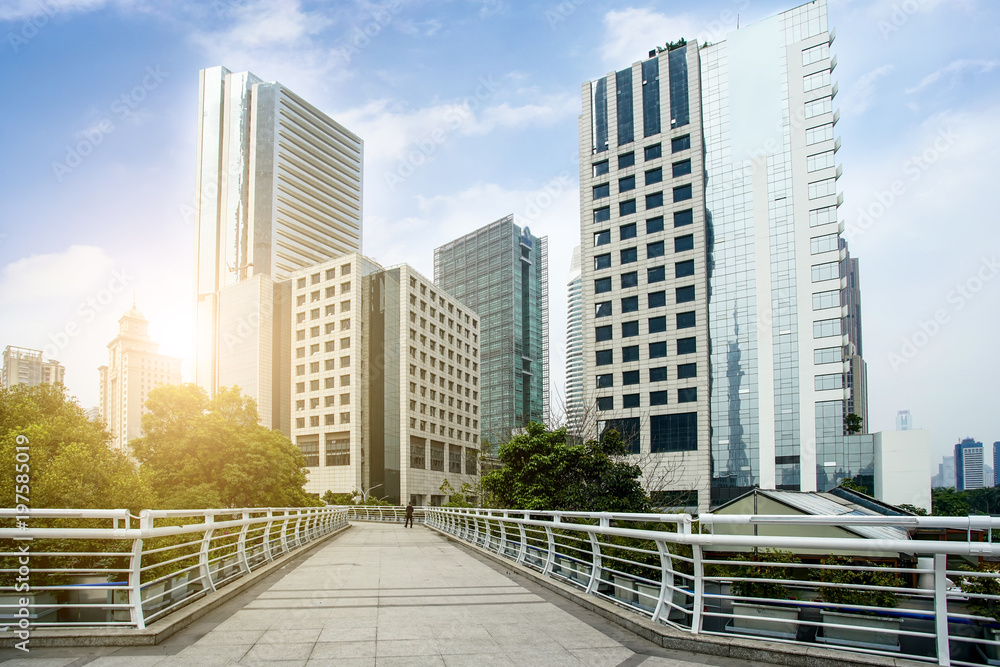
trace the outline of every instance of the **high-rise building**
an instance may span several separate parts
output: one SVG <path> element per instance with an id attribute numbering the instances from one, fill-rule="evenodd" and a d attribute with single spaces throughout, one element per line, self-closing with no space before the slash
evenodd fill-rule
<path id="1" fill-rule="evenodd" d="M 294 402 L 292 438 L 305 454 L 309 475 L 306 490 L 313 493 L 367 491 L 390 502 L 439 505 L 446 499 L 440 488 L 445 478 L 456 491 L 478 473 L 480 415 L 479 318 L 472 310 L 406 265 L 385 269 L 355 252 L 292 273 L 292 328 L 294 332 L 292 392 Z"/>
<path id="2" fill-rule="evenodd" d="M 645 455 L 644 480 L 656 503 L 665 506 L 687 505 L 707 510 L 711 472 L 709 450 L 708 228 L 706 224 L 700 49 L 695 43 L 650 52 L 649 59 L 583 84 L 580 124 L 581 186 L 581 266 L 584 307 L 584 401 L 596 418 L 591 436 L 613 427 L 624 437 L 632 453 Z"/>
<path id="3" fill-rule="evenodd" d="M 944 456 L 940 464 L 938 464 L 938 473 L 932 477 L 931 484 L 932 488 L 945 487 L 956 487 L 956 465 L 954 456 Z"/>
<path id="4" fill-rule="evenodd" d="M 476 312 L 480 316 L 483 335 L 480 354 L 482 385 L 482 438 L 493 447 L 509 439 L 512 431 L 533 421 L 545 423 L 548 416 L 548 305 L 547 237 L 534 237 L 528 228 L 522 228 L 515 224 L 512 214 L 435 249 L 434 257 L 435 283 Z"/>
<path id="5" fill-rule="evenodd" d="M 965 438 L 955 445 L 956 490 L 961 491 L 983 488 L 985 483 L 984 468 L 984 455 L 983 444 L 971 438 Z"/>
<path id="6" fill-rule="evenodd" d="M 895 426 L 897 430 L 910 430 L 913 428 L 912 417 L 909 410 L 901 410 L 897 412 Z"/>
<path id="7" fill-rule="evenodd" d="M 639 420 L 641 453 L 693 452 L 679 466 L 670 488 L 710 490 L 713 506 L 734 498 L 754 487 L 810 491 L 831 488 L 837 476 L 858 474 L 859 442 L 872 449 L 872 441 L 847 436 L 847 414 L 866 415 L 857 263 L 849 260 L 839 232 L 836 151 L 833 69 L 825 0 L 816 0 L 730 34 L 726 41 L 703 45 L 681 41 L 650 52 L 648 59 L 584 85 L 580 133 L 581 162 L 581 230 L 585 323 L 586 401 L 617 419 Z"/>
<path id="8" fill-rule="evenodd" d="M 197 338 L 195 366 L 195 381 L 212 394 L 221 387 L 236 386 L 256 400 L 264 425 L 290 433 L 290 387 L 289 278 L 293 272 L 342 254 L 361 249 L 362 186 L 362 140 L 277 82 L 265 82 L 249 72 L 233 73 L 221 66 L 200 72 L 198 149 L 195 218 L 196 234 L 195 277 Z"/>
<path id="9" fill-rule="evenodd" d="M 584 386 L 583 335 L 583 312 L 584 308 L 580 262 L 581 252 L 580 245 L 573 249 L 568 280 L 568 311 L 566 340 L 565 383 L 565 400 L 566 422 L 569 432 L 575 435 L 582 435 L 585 419 Z"/>
<path id="10" fill-rule="evenodd" d="M 141 418 L 146 411 L 145 404 L 149 392 L 160 385 L 181 384 L 181 359 L 159 354 L 159 345 L 151 340 L 148 334 L 148 321 L 134 306 L 119 319 L 119 333 L 109 344 L 109 365 L 100 367 L 99 411 L 112 436 L 112 446 L 125 450 L 130 441 L 142 435 Z"/>
<path id="11" fill-rule="evenodd" d="M 7 346 L 4 350 L 2 372 L 0 376 L 0 387 L 10 388 L 18 384 L 24 384 L 28 386 L 36 386 L 43 383 L 56 384 L 63 384 L 65 369 L 58 361 L 52 360 L 44 361 L 42 351 L 14 346 Z"/>
<path id="12" fill-rule="evenodd" d="M 999 485 L 1000 480 L 997 480 L 998 472 L 1000 469 L 1000 442 L 993 442 L 993 451 L 992 455 L 994 476 L 994 486 Z"/>

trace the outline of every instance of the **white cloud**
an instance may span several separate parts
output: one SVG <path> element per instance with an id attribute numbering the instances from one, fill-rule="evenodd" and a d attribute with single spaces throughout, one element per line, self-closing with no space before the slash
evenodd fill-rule
<path id="1" fill-rule="evenodd" d="M 98 285 L 107 281 L 107 275 L 114 267 L 113 261 L 100 247 L 75 245 L 62 252 L 32 255 L 10 263 L 0 270 L 0 304 L 31 303 L 59 297 L 77 297 L 90 292 Z"/>
<path id="2" fill-rule="evenodd" d="M 649 50 L 670 41 L 675 41 L 680 38 L 691 40 L 706 30 L 706 26 L 699 24 L 688 14 L 672 17 L 644 8 L 628 8 L 623 10 L 613 10 L 604 15 L 605 38 L 599 49 L 605 66 L 613 69 L 646 57 Z"/>
<path id="3" fill-rule="evenodd" d="M 894 71 L 895 66 L 887 64 L 870 71 L 861 76 L 846 92 L 844 107 L 855 114 L 861 114 L 869 107 L 876 93 L 876 88 L 875 84 L 877 80 Z"/>
<path id="4" fill-rule="evenodd" d="M 103 7 L 108 4 L 108 0 L 11 0 L 0 7 L 0 21 L 31 21 L 38 27 L 45 21 L 59 14 L 94 11 Z M 130 2 L 116 2 L 120 5 L 131 4 Z"/>
<path id="5" fill-rule="evenodd" d="M 976 60 L 958 59 L 939 69 L 923 78 L 917 85 L 906 90 L 907 95 L 919 92 L 932 85 L 949 75 L 956 77 L 963 71 L 970 68 L 976 68 L 978 74 L 988 73 L 999 65 L 1000 61 L 992 60 Z"/>

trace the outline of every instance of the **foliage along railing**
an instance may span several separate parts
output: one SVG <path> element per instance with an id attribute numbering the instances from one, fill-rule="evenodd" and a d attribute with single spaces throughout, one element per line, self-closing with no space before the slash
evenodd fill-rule
<path id="1" fill-rule="evenodd" d="M 1000 664 L 1000 567 L 979 565 L 981 557 L 996 554 L 987 535 L 975 542 L 971 531 L 1000 529 L 1000 518 L 887 517 L 702 516 L 697 520 L 686 514 L 649 515 L 439 508 L 426 508 L 428 525 L 557 580 L 668 625 L 695 634 L 738 635 L 925 661 L 945 665 Z M 814 537 L 824 527 L 848 525 L 969 530 L 964 541 Z M 754 525 L 768 525 L 768 535 L 754 535 Z M 720 534 L 739 525 L 747 534 Z"/>
<path id="2" fill-rule="evenodd" d="M 143 628 L 175 610 L 255 570 L 279 556 L 347 525 L 347 509 L 334 507 L 258 508 L 210 510 L 142 510 L 137 518 L 125 510 L 80 510 L 30 509 L 28 515 L 15 515 L 15 509 L 0 509 L 0 623 L 23 628 L 47 628 L 93 626 Z"/>

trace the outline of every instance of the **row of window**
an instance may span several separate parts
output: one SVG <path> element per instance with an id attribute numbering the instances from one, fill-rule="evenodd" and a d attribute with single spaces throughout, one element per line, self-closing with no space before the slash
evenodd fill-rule
<path id="1" fill-rule="evenodd" d="M 429 455 L 429 462 L 427 457 L 428 449 L 426 442 L 422 438 L 410 437 L 410 467 L 416 469 L 428 469 L 435 471 L 444 472 L 446 462 L 450 473 L 462 474 L 464 461 L 465 470 L 464 474 L 471 475 L 478 475 L 478 450 L 473 448 L 464 448 L 458 445 L 447 445 L 442 442 L 430 440 Z"/>
<path id="2" fill-rule="evenodd" d="M 676 162 L 671 165 L 672 178 L 676 178 L 686 175 L 690 175 L 692 171 L 691 158 Z M 663 167 L 657 167 L 644 172 L 644 184 L 648 186 L 663 182 Z M 618 179 L 618 192 L 623 193 L 636 189 L 636 175 L 630 175 Z M 610 183 L 604 183 L 593 186 L 592 193 L 594 200 L 610 197 Z"/>
<path id="3" fill-rule="evenodd" d="M 673 248 L 675 253 L 685 252 L 694 248 L 694 234 L 681 235 L 673 238 Z M 651 242 L 646 244 L 645 259 L 652 259 L 664 256 L 667 245 L 665 240 Z M 627 248 L 621 248 L 620 253 L 620 263 L 625 264 L 638 261 L 638 246 Z M 609 229 L 601 232 L 594 233 L 594 247 L 611 244 L 611 233 Z M 608 268 L 611 260 L 610 253 L 606 255 L 595 255 L 595 269 Z"/>
<path id="4" fill-rule="evenodd" d="M 694 260 L 679 261 L 674 264 L 674 277 L 679 278 L 693 276 L 695 272 L 694 265 Z M 654 284 L 665 280 L 665 264 L 660 266 L 646 268 L 647 284 Z M 633 271 L 620 274 L 620 285 L 622 289 L 638 287 L 638 271 Z M 612 277 L 609 276 L 595 279 L 595 294 L 601 294 L 612 290 Z M 608 263 L 604 265 L 596 265 L 595 269 L 607 268 L 610 264 L 610 254 L 599 257 L 605 257 Z"/>
<path id="5" fill-rule="evenodd" d="M 677 203 L 693 199 L 693 187 L 690 183 L 672 188 L 672 202 Z M 664 193 L 662 191 L 645 195 L 645 210 L 651 210 L 662 207 L 664 203 Z M 637 213 L 637 199 L 630 199 L 618 203 L 619 217 L 623 217 Z M 611 219 L 611 210 L 610 206 L 593 209 L 593 220 L 596 225 Z"/>
<path id="6" fill-rule="evenodd" d="M 332 407 L 338 404 L 338 395 L 326 395 L 323 399 L 323 407 Z M 339 395 L 339 405 L 343 406 L 350 405 L 351 401 L 351 393 L 343 393 Z M 309 409 L 316 409 L 320 408 L 320 397 L 311 397 L 308 402 Z M 296 412 L 305 410 L 307 404 L 305 400 L 296 400 Z M 347 381 L 345 386 L 349 384 L 349 376 L 346 375 L 341 378 L 342 382 L 346 379 Z"/>
<path id="7" fill-rule="evenodd" d="M 694 310 L 675 314 L 676 330 L 696 327 L 696 314 Z M 666 315 L 648 318 L 648 334 L 665 332 L 667 328 L 667 320 Z M 635 337 L 639 335 L 639 320 L 634 320 L 621 323 L 621 338 Z M 595 341 L 600 342 L 613 340 L 613 330 L 612 325 L 595 326 Z"/>
<path id="8" fill-rule="evenodd" d="M 688 379 L 697 377 L 697 363 L 688 363 L 676 365 L 676 379 Z M 649 383 L 668 381 L 668 366 L 648 368 L 648 379 Z M 640 384 L 640 370 L 631 370 L 621 372 L 621 386 L 627 386 Z M 596 385 L 597 389 L 614 387 L 614 373 L 596 375 Z"/>
<path id="9" fill-rule="evenodd" d="M 458 393 L 454 396 L 449 396 L 443 391 L 438 391 L 432 387 L 429 391 L 426 385 L 419 385 L 419 394 L 422 398 L 426 398 L 429 392 L 431 402 L 439 399 L 436 397 L 440 397 L 440 402 L 443 406 L 446 396 L 447 396 L 451 406 L 451 400 L 457 398 L 456 408 L 461 409 L 463 394 L 463 389 L 461 385 L 458 385 Z M 464 406 L 465 411 L 469 412 L 471 407 L 472 414 L 478 414 L 478 406 L 474 404 L 479 398 L 479 392 L 471 390 L 469 387 L 464 387 L 464 398 L 468 399 L 471 398 L 472 403 L 465 401 Z M 416 382 L 409 382 L 409 388 L 410 394 L 416 396 L 418 392 L 418 386 Z"/>
<path id="10" fill-rule="evenodd" d="M 411 417 L 409 421 L 409 425 L 411 429 L 418 430 L 422 432 L 428 432 L 432 435 L 439 435 L 460 441 L 473 442 L 478 442 L 478 435 L 452 427 L 446 427 L 442 424 L 425 420 L 419 420 L 419 425 L 417 418 Z"/>
<path id="11" fill-rule="evenodd" d="M 454 304 L 448 302 L 434 291 L 433 287 L 429 288 L 424 282 L 419 282 L 415 277 L 411 276 L 409 280 L 411 289 L 419 289 L 421 296 L 427 297 L 429 291 L 429 299 L 431 303 L 437 302 L 441 309 L 447 307 L 450 314 L 455 314 L 455 308 Z M 464 313 L 459 309 L 456 317 L 460 318 L 464 317 L 465 324 L 470 324 L 475 329 L 478 325 L 478 321 L 473 317 L 466 313 Z"/>
<path id="12" fill-rule="evenodd" d="M 323 415 L 323 425 L 347 424 L 350 424 L 350 412 L 342 412 L 338 414 L 334 413 Z M 301 429 L 307 427 L 307 419 L 309 427 L 317 427 L 321 425 L 319 415 L 315 415 L 308 417 L 296 417 L 296 428 Z"/>
<path id="13" fill-rule="evenodd" d="M 338 292 L 336 286 L 330 286 L 325 289 L 325 299 L 335 298 Z M 317 302 L 321 301 L 321 290 L 315 290 L 310 293 L 309 298 L 309 302 Z M 351 289 L 351 281 L 347 281 L 340 284 L 340 295 L 349 293 Z M 303 293 L 298 295 L 296 299 L 296 306 L 303 306 L 306 302 L 307 296 Z"/>
<path id="14" fill-rule="evenodd" d="M 696 301 L 695 285 L 675 288 L 675 304 L 681 304 Z M 647 308 L 652 309 L 666 306 L 666 291 L 647 292 Z M 634 296 L 621 298 L 621 314 L 637 312 L 639 308 L 639 296 Z M 604 301 L 595 303 L 595 318 L 612 316 L 613 312 L 612 301 Z"/>
<path id="15" fill-rule="evenodd" d="M 351 275 L 351 263 L 340 266 L 340 274 L 341 278 Z M 311 285 L 319 284 L 322 280 L 320 271 L 311 275 L 308 282 Z M 337 273 L 336 267 L 326 270 L 325 275 L 325 280 L 332 280 L 336 279 Z M 297 279 L 297 289 L 303 289 L 307 287 L 307 280 L 304 276 Z"/>
<path id="16" fill-rule="evenodd" d="M 325 438 L 325 466 L 343 466 L 350 465 L 350 441 L 348 433 L 326 433 Z M 298 437 L 297 443 L 305 458 L 307 467 L 320 467 L 319 450 L 319 435 L 307 435 Z"/>
<path id="17" fill-rule="evenodd" d="M 674 228 L 686 226 L 693 223 L 693 209 L 680 210 L 673 213 L 673 224 Z M 664 231 L 664 216 L 657 216 L 646 220 L 645 230 L 646 234 L 651 234 Z M 628 223 L 623 225 L 619 226 L 619 240 L 623 241 L 637 237 L 638 233 L 637 223 Z M 611 241 L 610 230 L 605 231 L 595 233 L 595 245 L 602 245 Z M 603 243 L 596 243 L 599 234 Z"/>
<path id="18" fill-rule="evenodd" d="M 336 379 L 333 375 L 323 378 L 324 388 L 329 389 L 336 387 Z M 308 382 L 309 391 L 320 391 L 320 379 L 313 379 Z M 306 392 L 306 382 L 297 382 L 295 388 L 295 393 L 300 394 Z M 344 356 L 340 358 L 340 368 L 350 368 L 350 356 Z M 340 380 L 341 386 L 350 386 L 350 375 L 340 375 Z M 328 370 L 333 368 L 332 363 L 336 360 L 327 360 L 328 365 Z"/>
<path id="19" fill-rule="evenodd" d="M 697 350 L 696 337 L 676 338 L 676 355 L 694 354 Z M 640 345 L 633 345 L 621 347 L 622 363 L 640 362 Z M 648 343 L 648 359 L 663 358 L 667 356 L 667 345 L 666 341 Z M 614 349 L 596 350 L 595 355 L 596 366 L 614 365 Z"/>
<path id="20" fill-rule="evenodd" d="M 688 403 L 697 402 L 697 387 L 681 388 L 676 390 L 676 403 Z M 668 399 L 669 390 L 648 392 L 648 406 L 661 406 L 669 404 Z M 622 395 L 621 409 L 642 407 L 640 393 Z M 614 397 L 598 397 L 596 405 L 598 411 L 611 411 L 616 409 Z"/>
<path id="21" fill-rule="evenodd" d="M 675 154 L 691 148 L 690 133 L 671 139 L 671 153 Z M 643 147 L 644 161 L 648 162 L 662 157 L 662 147 L 660 143 Z M 617 160 L 617 166 L 619 170 L 635 166 L 635 150 L 618 155 Z M 610 161 L 606 159 L 592 164 L 592 171 L 594 178 L 610 173 Z"/>
<path id="22" fill-rule="evenodd" d="M 649 416 L 650 452 L 659 453 L 697 450 L 697 412 L 664 415 Z M 643 418 L 633 417 L 609 419 L 605 421 L 604 432 L 613 429 L 620 434 L 630 453 L 636 454 L 640 453 L 640 438 Z"/>

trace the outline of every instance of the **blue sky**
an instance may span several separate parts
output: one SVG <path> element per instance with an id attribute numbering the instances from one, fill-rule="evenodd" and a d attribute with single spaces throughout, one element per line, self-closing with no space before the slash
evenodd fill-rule
<path id="1" fill-rule="evenodd" d="M 789 8 L 793 2 L 735 0 L 611 3 L 576 0 L 516 3 L 508 0 L 362 3 L 279 0 L 4 0 L 0 5 L 0 79 L 5 83 L 0 116 L 0 344 L 42 348 L 67 366 L 66 384 L 85 406 L 97 405 L 98 367 L 134 292 L 163 351 L 185 358 L 185 379 L 191 380 L 192 221 L 199 68 L 220 65 L 279 81 L 365 138 L 364 253 L 387 265 L 406 261 L 432 278 L 433 248 L 509 213 L 549 239 L 553 384 L 562 391 L 567 272 L 572 247 L 579 242 L 577 121 L 581 83 L 643 58 L 651 47 L 682 37 L 713 41 L 746 24 Z M 1000 154 L 1000 49 L 994 40 L 1000 4 L 986 0 L 830 0 L 839 89 L 843 208 L 852 251 L 861 261 L 865 358 L 869 361 L 870 427 L 891 429 L 896 410 L 909 408 L 918 427 L 930 428 L 935 458 L 964 436 L 1000 441 L 995 388 L 1000 368 L 995 342 L 1000 326 L 1000 237 L 992 197 Z"/>

